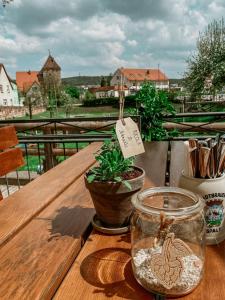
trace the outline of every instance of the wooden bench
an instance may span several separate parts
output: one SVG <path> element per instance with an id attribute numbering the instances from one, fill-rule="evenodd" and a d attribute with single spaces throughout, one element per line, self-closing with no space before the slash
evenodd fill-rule
<path id="1" fill-rule="evenodd" d="M 15 129 L 13 126 L 8 126 L 0 128 L 0 177 L 5 175 L 10 172 L 15 170 L 20 167 L 24 165 L 24 161 L 21 149 L 19 148 L 15 148 L 15 147 L 18 143 L 18 141 Z M 1 190 L 0 191 L 0 201 L 1 199 L 2 201 L 3 197 Z"/>
<path id="2" fill-rule="evenodd" d="M 95 163 L 93 154 L 100 147 L 99 143 L 94 143 L 30 183 L 22 189 L 0 203 L 0 276 L 1 280 L 0 291 L 0 299 L 86 299 L 153 299 L 152 295 L 144 290 L 133 277 L 130 260 L 130 238 L 129 234 L 114 236 L 103 235 L 91 230 L 90 223 L 94 213 L 93 205 L 88 192 L 85 188 L 83 178 L 83 173 Z M 207 247 L 206 260 L 206 273 L 200 286 L 191 294 L 183 298 L 191 300 L 220 299 L 225 298 L 225 287 L 223 283 L 225 275 L 225 243 L 221 243 L 219 246 Z M 147 174 L 146 187 L 152 185 L 164 185 L 168 168 L 167 161 L 169 143 L 151 143 L 149 158 L 152 163 L 152 171 Z"/>

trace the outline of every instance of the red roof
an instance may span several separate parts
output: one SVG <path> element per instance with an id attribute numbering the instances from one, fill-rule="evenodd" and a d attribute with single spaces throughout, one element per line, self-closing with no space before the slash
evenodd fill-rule
<path id="1" fill-rule="evenodd" d="M 133 81 L 142 81 L 146 80 L 153 81 L 167 81 L 168 79 L 168 78 L 161 70 L 157 69 L 135 69 L 121 68 L 120 70 L 121 72 L 128 80 Z"/>
<path id="2" fill-rule="evenodd" d="M 50 55 L 49 55 L 40 72 L 40 74 L 44 72 L 43 71 L 53 70 L 58 71 L 62 70 L 61 69 L 60 66 L 56 63 L 55 59 Z"/>
<path id="3" fill-rule="evenodd" d="M 24 92 L 28 90 L 33 84 L 35 82 L 39 83 L 37 75 L 38 73 L 38 71 L 28 71 L 26 72 L 16 72 L 16 81 L 18 89 L 22 92 Z"/>

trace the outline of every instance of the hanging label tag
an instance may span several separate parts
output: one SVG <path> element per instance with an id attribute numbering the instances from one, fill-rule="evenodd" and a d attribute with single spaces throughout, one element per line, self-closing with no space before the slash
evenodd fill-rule
<path id="1" fill-rule="evenodd" d="M 119 119 L 116 124 L 116 132 L 117 136 L 124 158 L 128 158 L 145 152 L 145 151 L 141 137 L 137 124 L 129 117 L 122 120 L 124 121 L 123 123 L 121 119 L 120 121 Z"/>

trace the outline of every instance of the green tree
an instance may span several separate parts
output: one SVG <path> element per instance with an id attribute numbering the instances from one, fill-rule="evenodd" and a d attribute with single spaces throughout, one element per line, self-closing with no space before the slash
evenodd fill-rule
<path id="1" fill-rule="evenodd" d="M 156 89 L 155 86 L 148 82 L 145 82 L 138 93 L 136 99 L 138 103 L 138 114 L 140 115 L 141 119 L 142 138 L 146 141 L 161 140 L 168 137 L 167 131 L 162 127 L 164 119 L 163 118 L 165 114 L 174 114 L 175 112 L 174 108 L 169 101 L 165 92 Z"/>
<path id="2" fill-rule="evenodd" d="M 101 86 L 102 87 L 107 86 L 107 81 L 104 76 L 103 78 L 102 76 L 101 80 L 101 84 L 100 82 Z"/>
<path id="3" fill-rule="evenodd" d="M 225 27 L 224 20 L 223 18 L 220 20 L 215 20 L 207 26 L 207 28 L 203 32 L 199 34 L 199 37 L 197 41 L 197 52 L 187 59 L 188 66 L 187 70 L 185 74 L 185 82 L 187 87 L 191 93 L 192 97 L 194 96 L 198 96 L 203 93 L 213 95 L 223 87 L 225 82 Z"/>
<path id="4" fill-rule="evenodd" d="M 78 89 L 78 88 L 72 86 L 69 86 L 65 87 L 65 92 L 73 98 L 79 99 L 80 95 L 80 93 Z"/>
<path id="5" fill-rule="evenodd" d="M 73 108 L 74 101 L 74 97 L 73 99 L 69 94 L 64 91 L 62 91 L 61 96 L 61 100 L 63 104 L 65 109 L 66 117 L 69 117 L 71 112 Z"/>
<path id="6" fill-rule="evenodd" d="M 84 98 L 84 102 L 86 100 L 94 100 L 95 98 L 94 94 L 92 93 L 88 90 L 85 92 Z"/>

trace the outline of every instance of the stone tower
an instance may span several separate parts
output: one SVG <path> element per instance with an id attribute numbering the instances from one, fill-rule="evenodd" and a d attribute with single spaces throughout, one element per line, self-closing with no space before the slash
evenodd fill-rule
<path id="1" fill-rule="evenodd" d="M 56 63 L 55 59 L 52 57 L 50 53 L 47 59 L 42 68 L 38 74 L 38 79 L 40 83 L 44 96 L 51 98 L 49 97 L 57 99 L 60 91 L 61 81 L 61 70 L 60 66 Z"/>

